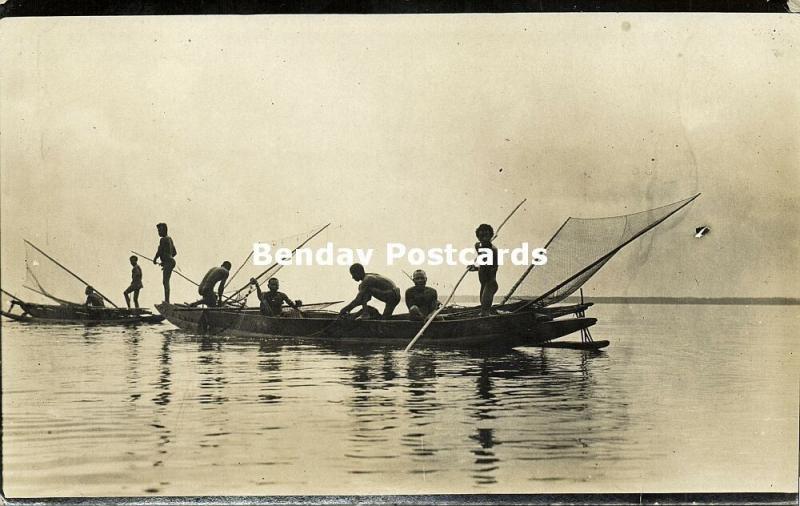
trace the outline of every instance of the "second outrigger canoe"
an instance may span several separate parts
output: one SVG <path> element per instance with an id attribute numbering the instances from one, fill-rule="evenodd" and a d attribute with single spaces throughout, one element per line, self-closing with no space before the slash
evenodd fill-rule
<path id="1" fill-rule="evenodd" d="M 22 308 L 22 313 L 14 313 L 10 311 L 0 311 L 4 317 L 17 321 L 31 323 L 76 324 L 103 325 L 124 325 L 161 323 L 164 319 L 164 315 L 154 314 L 145 309 L 136 309 L 93 307 L 78 305 L 57 305 L 30 303 L 15 299 L 12 303 Z"/>
<path id="2" fill-rule="evenodd" d="M 328 340 L 344 343 L 369 345 L 395 343 L 400 347 L 408 343 L 422 327 L 423 322 L 406 319 L 402 314 L 387 320 L 342 319 L 338 313 L 329 311 L 304 311 L 304 317 L 292 316 L 272 317 L 252 312 L 246 312 L 216 308 L 210 310 L 169 304 L 160 304 L 155 307 L 168 321 L 181 329 L 197 333 L 255 338 L 286 337 L 301 339 Z M 477 347 L 486 346 L 507 348 L 539 345 L 592 326 L 598 321 L 594 318 L 572 318 L 560 319 L 530 310 L 483 317 L 457 317 L 432 322 L 425 335 L 425 347 Z"/>

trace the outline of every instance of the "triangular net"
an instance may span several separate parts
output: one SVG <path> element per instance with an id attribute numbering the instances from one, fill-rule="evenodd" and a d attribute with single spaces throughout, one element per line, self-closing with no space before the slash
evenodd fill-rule
<path id="1" fill-rule="evenodd" d="M 546 246 L 548 262 L 544 265 L 533 268 L 515 284 L 510 293 L 514 298 L 533 301 L 538 306 L 547 306 L 561 301 L 576 291 L 585 283 L 609 260 L 626 245 L 662 222 L 696 198 L 700 194 L 671 204 L 645 211 L 621 216 L 588 219 L 569 217 Z"/>
<path id="2" fill-rule="evenodd" d="M 20 293 L 14 294 L 27 300 L 33 294 L 38 294 L 38 299 L 50 304 L 56 303 L 64 305 L 69 304 L 81 304 L 85 299 L 85 284 L 78 280 L 29 243 L 25 242 L 26 253 L 25 258 L 26 277 L 24 287 L 27 293 Z"/>
<path id="3" fill-rule="evenodd" d="M 249 297 L 251 305 L 258 304 L 254 296 L 250 298 L 251 294 L 255 293 L 255 288 L 248 284 L 251 278 L 256 278 L 263 290 L 266 290 L 266 284 L 269 278 L 277 275 L 284 266 L 271 264 L 264 266 L 253 264 L 252 250 L 236 261 L 232 261 L 232 269 L 226 285 L 224 298 L 227 305 L 240 306 L 246 305 Z M 270 255 L 274 258 L 278 249 L 286 249 L 290 252 L 326 228 L 328 227 L 318 228 L 292 235 L 260 241 L 258 242 L 270 246 Z M 306 243 L 304 247 L 310 247 Z"/>

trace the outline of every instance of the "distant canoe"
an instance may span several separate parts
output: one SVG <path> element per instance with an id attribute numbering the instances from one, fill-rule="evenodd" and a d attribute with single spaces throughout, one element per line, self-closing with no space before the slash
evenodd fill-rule
<path id="1" fill-rule="evenodd" d="M 322 311 L 304 311 L 305 318 L 287 316 L 276 318 L 251 312 L 217 309 L 209 310 L 172 305 L 160 304 L 155 307 L 169 322 L 182 329 L 198 333 L 258 338 L 271 337 L 287 337 L 363 344 L 396 343 L 398 347 L 406 345 L 422 327 L 423 322 L 408 320 L 399 315 L 389 320 L 365 320 L 343 319 L 336 312 Z M 596 324 L 595 318 L 573 318 L 557 319 L 531 310 L 484 317 L 455 318 L 432 322 L 421 342 L 424 347 L 478 347 L 485 346 L 509 348 L 519 346 L 540 344 L 578 331 Z"/>
<path id="2" fill-rule="evenodd" d="M 119 325 L 144 324 L 153 324 L 161 322 L 165 319 L 163 315 L 152 313 L 146 309 L 91 307 L 79 305 L 54 305 L 30 303 L 17 300 L 15 302 L 24 312 L 20 314 L 0 310 L 3 316 L 16 321 L 34 323 L 59 324 Z"/>

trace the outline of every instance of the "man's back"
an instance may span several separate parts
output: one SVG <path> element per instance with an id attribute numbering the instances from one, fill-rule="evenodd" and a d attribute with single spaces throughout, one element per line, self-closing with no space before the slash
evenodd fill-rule
<path id="1" fill-rule="evenodd" d="M 223 267 L 216 266 L 210 269 L 203 278 L 199 286 L 199 291 L 202 293 L 213 289 L 213 288 L 216 283 L 227 279 L 229 271 Z"/>
<path id="2" fill-rule="evenodd" d="M 397 289 L 396 285 L 388 278 L 376 273 L 367 273 L 359 286 L 371 291 L 375 290 L 381 292 L 388 292 Z"/>

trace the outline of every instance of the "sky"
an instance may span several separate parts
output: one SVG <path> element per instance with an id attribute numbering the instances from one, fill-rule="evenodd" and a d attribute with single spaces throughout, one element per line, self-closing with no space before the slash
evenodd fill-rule
<path id="1" fill-rule="evenodd" d="M 227 258 L 237 267 L 254 242 L 280 240 L 289 245 L 328 222 L 332 225 L 310 245 L 376 249 L 376 262 L 367 269 L 387 275 L 405 289 L 411 265 L 386 266 L 381 255 L 387 242 L 402 242 L 412 247 L 472 246 L 478 223 L 499 224 L 522 199 L 528 199 L 495 240 L 499 247 L 542 246 L 567 217 L 606 217 L 649 209 L 703 192 L 699 199 L 614 258 L 585 287 L 587 295 L 730 297 L 797 297 L 800 166 L 798 89 L 800 29 L 789 15 L 655 14 L 584 14 L 580 15 L 264 16 L 8 19 L 0 21 L 0 270 L 3 288 L 26 297 L 23 237 L 35 243 L 121 304 L 121 293 L 130 280 L 130 249 L 152 256 L 158 243 L 155 223 L 167 222 L 179 253 L 178 267 L 195 280 Z M 307 302 L 350 299 L 357 289 L 345 267 L 294 267 L 281 270 L 282 291 Z M 445 295 L 462 274 L 462 267 L 428 267 L 429 282 Z M 143 305 L 161 301 L 160 270 L 144 263 Z M 173 276 L 173 301 L 197 299 L 193 286 Z M 508 290 L 524 268 L 508 267 L 499 272 L 500 294 Z M 457 293 L 477 296 L 479 285 L 471 275 Z M 711 233 L 699 240 L 693 236 L 696 226 L 710 226 Z"/>

